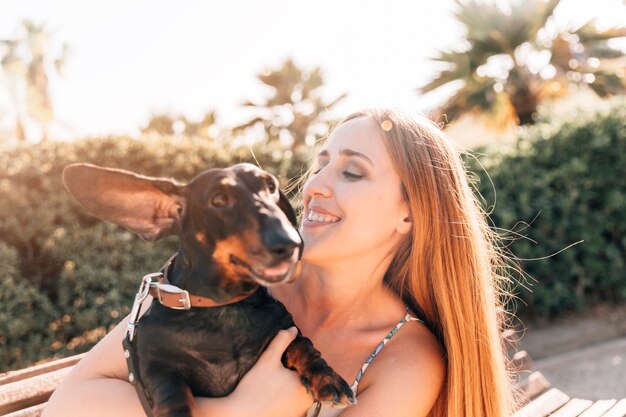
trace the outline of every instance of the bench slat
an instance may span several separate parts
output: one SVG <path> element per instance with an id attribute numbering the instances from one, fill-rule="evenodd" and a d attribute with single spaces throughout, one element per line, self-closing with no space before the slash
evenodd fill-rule
<path id="1" fill-rule="evenodd" d="M 41 403 L 24 409 L 12 412 L 2 417 L 40 417 L 47 403 Z"/>
<path id="2" fill-rule="evenodd" d="M 0 386 L 0 415 L 23 409 L 38 404 L 45 402 L 48 400 L 52 393 L 67 374 L 71 371 L 72 367 L 67 367 L 59 369 L 43 374 L 37 375 L 27 379 L 23 379 Z"/>
<path id="3" fill-rule="evenodd" d="M 545 377 L 538 371 L 531 374 L 520 380 L 517 384 L 517 388 L 519 389 L 519 393 L 528 401 L 536 397 L 550 388 L 550 384 Z"/>
<path id="4" fill-rule="evenodd" d="M 616 404 L 616 400 L 601 400 L 596 402 L 588 409 L 584 413 L 579 416 L 581 417 L 599 417 L 603 415 L 607 411 Z"/>
<path id="5" fill-rule="evenodd" d="M 574 417 L 578 416 L 592 405 L 594 401 L 575 398 L 568 402 L 562 407 L 557 410 L 557 411 L 550 415 L 550 417 Z"/>
<path id="6" fill-rule="evenodd" d="M 10 383 L 53 371 L 59 369 L 74 365 L 87 354 L 84 353 L 48 362 L 23 369 L 0 374 L 0 385 L 4 385 Z"/>
<path id="7" fill-rule="evenodd" d="M 625 417 L 626 415 L 626 398 L 621 400 L 614 406 L 604 414 L 603 413 L 602 417 Z"/>
<path id="8" fill-rule="evenodd" d="M 518 374 L 521 372 L 531 370 L 533 367 L 533 361 L 527 351 L 522 350 L 517 352 L 516 352 L 512 358 L 510 363 L 515 373 Z"/>
<path id="9" fill-rule="evenodd" d="M 514 413 L 512 417 L 545 417 L 562 406 L 569 401 L 569 396 L 556 388 L 552 388 L 540 396 L 523 407 L 515 413 Z"/>

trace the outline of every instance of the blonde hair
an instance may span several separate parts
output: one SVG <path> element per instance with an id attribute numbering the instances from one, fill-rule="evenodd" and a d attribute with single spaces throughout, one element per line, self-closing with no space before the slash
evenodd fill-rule
<path id="1" fill-rule="evenodd" d="M 370 116 L 379 126 L 386 148 L 401 179 L 405 199 L 409 205 L 414 231 L 398 246 L 384 280 L 405 302 L 419 313 L 440 341 L 446 355 L 447 369 L 446 381 L 429 415 L 434 417 L 483 416 L 493 417 L 508 416 L 514 411 L 515 405 L 501 333 L 505 324 L 503 305 L 505 292 L 506 274 L 502 274 L 504 263 L 496 244 L 496 237 L 486 222 L 486 217 L 471 189 L 460 155 L 443 132 L 432 122 L 425 118 L 387 109 L 373 109 L 353 113 L 338 124 L 357 118 Z"/>

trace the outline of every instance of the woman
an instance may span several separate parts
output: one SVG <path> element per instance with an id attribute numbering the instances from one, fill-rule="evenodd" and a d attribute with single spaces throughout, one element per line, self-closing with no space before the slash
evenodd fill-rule
<path id="1" fill-rule="evenodd" d="M 335 128 L 324 145 L 304 184 L 301 234 L 305 242 L 302 275 L 294 284 L 271 289 L 274 295 L 285 304 L 303 333 L 311 339 L 331 366 L 348 381 L 353 382 L 359 404 L 345 409 L 322 409 L 321 416 L 509 416 L 513 405 L 500 336 L 501 325 L 499 256 L 484 217 L 469 186 L 460 158 L 442 132 L 430 121 L 389 110 L 369 110 L 350 115 Z M 126 380 L 127 371 L 120 344 L 126 323 L 122 323 L 92 350 L 54 394 L 43 416 L 72 415 L 144 415 L 133 388 Z M 282 367 L 280 356 L 295 334 L 293 330 L 280 332 L 263 355 L 230 396 L 219 399 L 196 398 L 196 414 L 210 416 L 302 416 L 313 402 L 293 372 Z"/>

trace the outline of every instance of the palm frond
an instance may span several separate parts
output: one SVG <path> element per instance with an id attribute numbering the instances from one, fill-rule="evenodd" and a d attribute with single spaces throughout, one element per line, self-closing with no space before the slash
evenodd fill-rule
<path id="1" fill-rule="evenodd" d="M 446 117 L 449 122 L 457 118 L 463 113 L 472 112 L 479 112 L 490 111 L 493 105 L 495 97 L 494 85 L 496 81 L 492 79 L 477 77 L 469 80 L 438 109 L 438 114 Z"/>
<path id="2" fill-rule="evenodd" d="M 600 41 L 604 41 L 617 38 L 626 37 L 626 27 L 617 27 L 602 31 L 598 30 L 593 22 L 588 22 L 574 32 L 579 38 L 581 43 L 585 44 Z"/>
<path id="3" fill-rule="evenodd" d="M 254 118 L 247 122 L 236 126 L 232 128 L 233 133 L 234 132 L 240 132 L 252 127 L 258 123 L 263 123 L 264 119 L 260 117 L 254 117 Z"/>
<path id="4" fill-rule="evenodd" d="M 249 100 L 246 100 L 240 104 L 243 106 L 246 107 L 261 107 L 261 105 L 253 102 Z"/>
<path id="5" fill-rule="evenodd" d="M 622 94 L 626 94 L 626 79 L 625 79 L 612 72 L 611 72 L 601 70 L 594 73 L 595 78 L 594 82 L 587 84 L 598 96 L 603 98 L 614 95 Z"/>
<path id="6" fill-rule="evenodd" d="M 531 22 L 531 28 L 529 34 L 529 36 L 536 37 L 539 30 L 546 26 L 547 22 L 552 17 L 556 7 L 560 4 L 560 0 L 548 0 L 547 2 L 540 0 L 535 2 L 520 1 L 516 2 L 517 6 L 513 11 L 513 15 L 517 12 L 521 12 L 525 10 L 530 12 L 529 19 Z"/>
<path id="7" fill-rule="evenodd" d="M 464 52 L 458 51 L 440 51 L 432 60 L 447 64 L 448 68 L 441 71 L 430 81 L 424 85 L 417 88 L 417 91 L 423 94 L 433 91 L 446 84 L 460 80 L 466 80 L 472 77 L 477 66 L 473 67 L 472 62 L 473 51 Z"/>
<path id="8" fill-rule="evenodd" d="M 463 81 L 469 77 L 471 77 L 471 74 L 466 74 L 462 75 L 460 71 L 454 71 L 443 71 L 438 74 L 435 78 L 426 84 L 417 88 L 417 91 L 421 94 L 426 94 L 435 90 L 441 87 L 450 83 L 455 82 L 460 80 Z"/>
<path id="9" fill-rule="evenodd" d="M 597 42 L 591 45 L 586 45 L 587 54 L 590 56 L 595 57 L 601 60 L 606 59 L 610 60 L 611 59 L 619 58 L 624 56 L 624 51 L 611 47 L 605 42 Z"/>
<path id="10" fill-rule="evenodd" d="M 323 104 L 321 103 L 322 102 L 318 103 L 319 107 L 323 107 L 324 109 L 328 109 L 334 106 L 339 102 L 347 97 L 347 93 L 343 93 L 338 97 L 328 103 Z"/>

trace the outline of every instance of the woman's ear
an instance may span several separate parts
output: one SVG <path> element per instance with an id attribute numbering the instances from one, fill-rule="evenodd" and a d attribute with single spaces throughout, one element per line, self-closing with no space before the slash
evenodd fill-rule
<path id="1" fill-rule="evenodd" d="M 398 233 L 402 234 L 406 234 L 412 231 L 413 223 L 412 218 L 407 204 L 403 203 L 402 207 L 399 213 L 398 221 L 396 229 Z"/>

